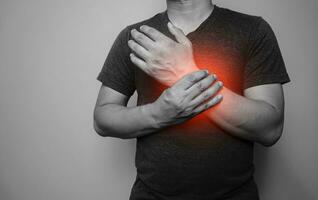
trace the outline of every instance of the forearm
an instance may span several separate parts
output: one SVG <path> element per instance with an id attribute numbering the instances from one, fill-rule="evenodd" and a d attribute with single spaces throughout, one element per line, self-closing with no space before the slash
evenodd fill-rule
<path id="1" fill-rule="evenodd" d="M 94 116 L 95 125 L 95 129 L 100 135 L 113 137 L 125 139 L 134 138 L 147 135 L 152 133 L 164 127 L 160 125 L 154 120 L 153 104 L 147 104 L 139 106 L 132 107 L 128 107 L 120 105 L 114 104 L 107 104 L 96 109 Z"/>
<path id="2" fill-rule="evenodd" d="M 240 138 L 252 141 L 258 142 L 264 145 L 271 145 L 277 141 L 279 136 L 282 129 L 282 118 L 281 116 L 275 107 L 263 101 L 250 99 L 243 96 L 236 94 L 224 86 L 220 93 L 223 95 L 223 100 L 219 104 L 212 108 L 206 111 L 205 113 L 209 118 L 231 134 Z"/>

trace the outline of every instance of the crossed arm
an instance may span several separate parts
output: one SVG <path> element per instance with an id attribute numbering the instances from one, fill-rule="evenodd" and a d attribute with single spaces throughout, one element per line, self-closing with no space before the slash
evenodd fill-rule
<path id="1" fill-rule="evenodd" d="M 284 118 L 284 101 L 283 90 L 281 84 L 272 84 L 260 85 L 246 89 L 243 96 L 237 94 L 233 92 L 224 85 L 220 92 L 223 97 L 221 102 L 205 111 L 204 114 L 233 136 L 243 139 L 259 143 L 265 146 L 270 146 L 276 143 L 282 134 Z M 149 134 L 161 127 L 159 125 L 163 119 L 162 115 L 153 115 L 153 105 L 149 104 L 130 108 L 124 107 L 127 102 L 127 97 L 107 87 L 102 87 L 100 93 L 98 102 L 95 108 L 95 130 L 101 133 L 107 128 L 109 132 L 113 132 L 113 136 L 124 138 L 131 138 Z M 177 77 L 170 76 L 170 80 L 165 79 L 160 79 L 160 75 L 166 78 L 169 74 L 160 74 L 159 68 L 164 66 L 158 66 L 160 59 L 164 60 L 163 65 L 168 60 L 173 58 L 166 57 L 159 50 L 164 49 L 169 56 L 168 48 L 163 45 L 180 49 L 169 49 L 173 52 L 188 54 L 192 52 L 181 48 L 191 48 L 182 32 L 175 27 L 170 26 L 169 29 L 176 37 L 179 43 L 171 45 L 166 42 L 162 42 L 164 36 L 149 27 L 142 29 L 145 35 L 151 36 L 155 44 L 151 44 L 155 50 L 150 51 L 150 43 L 147 49 L 141 46 L 143 37 L 140 32 L 133 31 L 132 37 L 139 43 L 130 41 L 129 47 L 133 50 L 134 54 L 131 55 L 131 61 L 138 67 L 147 73 L 160 81 L 167 81 L 167 84 L 172 84 Z M 181 66 L 189 65 L 185 71 L 179 70 L 180 77 L 199 70 L 192 61 L 184 62 L 184 59 L 179 59 L 183 62 Z M 178 66 L 170 66 L 171 69 L 176 69 Z M 132 119 L 129 115 L 137 116 Z M 164 72 L 170 71 L 165 68 Z M 144 59 L 147 55 L 149 59 Z M 152 63 L 152 59 L 157 59 Z M 156 56 L 156 53 L 162 57 Z M 151 40 L 147 39 L 148 43 Z M 137 57 L 144 58 L 143 60 Z M 153 65 L 155 62 L 157 66 Z M 175 75 L 177 73 L 170 73 Z"/>
<path id="2" fill-rule="evenodd" d="M 273 145 L 280 137 L 283 129 L 284 107 L 283 91 L 280 84 L 267 84 L 246 89 L 243 97 L 223 87 L 222 92 L 223 98 L 222 102 L 211 108 L 206 110 L 205 114 L 215 122 L 231 134 L 240 138 L 257 142 L 266 146 Z M 94 118 L 94 127 L 97 133 L 102 136 L 110 136 L 125 139 L 138 137 L 153 133 L 164 126 L 159 125 L 160 121 L 156 114 L 153 114 L 154 104 L 148 104 L 140 106 L 130 107 L 126 107 L 129 97 L 122 94 L 102 84 L 95 107 Z"/>
<path id="3" fill-rule="evenodd" d="M 276 143 L 281 136 L 283 128 L 284 114 L 284 105 L 283 90 L 281 84 L 267 84 L 249 88 L 244 91 L 244 96 L 239 95 L 224 87 L 221 92 L 223 96 L 223 100 L 221 103 L 207 111 L 206 114 L 209 118 L 233 135 L 244 139 L 257 142 L 265 146 L 270 146 Z"/>
<path id="4" fill-rule="evenodd" d="M 130 97 L 102 84 L 100 88 L 94 111 L 94 128 L 97 133 L 101 136 L 106 137 L 106 136 L 119 138 L 122 139 L 127 139 L 139 137 L 144 136 L 150 134 L 159 129 L 157 125 L 154 122 L 153 116 L 150 111 L 152 110 L 152 104 L 147 104 L 139 106 L 127 107 L 127 103 Z"/>

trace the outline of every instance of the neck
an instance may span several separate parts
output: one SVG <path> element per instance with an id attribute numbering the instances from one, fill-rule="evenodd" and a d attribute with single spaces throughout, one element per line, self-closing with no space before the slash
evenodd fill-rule
<path id="1" fill-rule="evenodd" d="M 186 23 L 194 23 L 202 21 L 205 18 L 212 12 L 213 8 L 213 4 L 211 0 L 166 0 L 167 6 L 167 13 L 171 22 L 175 24 L 180 24 L 182 25 Z"/>

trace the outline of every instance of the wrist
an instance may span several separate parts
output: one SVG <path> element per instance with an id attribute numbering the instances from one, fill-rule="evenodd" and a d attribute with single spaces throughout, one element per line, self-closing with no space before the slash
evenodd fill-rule
<path id="1" fill-rule="evenodd" d="M 197 65 L 193 63 L 193 65 L 192 63 L 189 67 L 185 68 L 185 69 L 182 74 L 181 73 L 179 78 L 181 78 L 186 75 L 192 73 L 196 71 L 197 71 L 201 70 L 197 67 Z"/>
<path id="2" fill-rule="evenodd" d="M 141 111 L 144 115 L 146 120 L 148 120 L 149 124 L 150 124 L 151 128 L 157 129 L 161 128 L 160 117 L 159 117 L 160 115 L 158 111 L 157 105 L 155 103 L 151 103 L 141 106 Z"/>

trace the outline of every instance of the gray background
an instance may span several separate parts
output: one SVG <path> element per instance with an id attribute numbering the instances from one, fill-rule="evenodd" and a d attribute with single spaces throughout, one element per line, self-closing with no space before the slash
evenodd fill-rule
<path id="1" fill-rule="evenodd" d="M 110 47 L 118 33 L 124 26 L 147 18 L 165 8 L 165 0 L 118 0 L 114 1 L 100 0 L 56 0 L 52 1 L 42 0 L 1 0 L 0 5 L 0 104 L 0 200 L 84 200 L 91 199 L 128 200 L 130 189 L 135 177 L 134 156 L 135 150 L 135 140 L 124 140 L 100 137 L 93 131 L 93 110 L 100 84 L 96 79 Z M 318 0 L 242 0 L 238 1 L 220 0 L 215 2 L 218 6 L 226 7 L 243 12 L 263 16 L 272 26 L 277 36 L 292 82 L 284 86 L 286 99 L 286 119 L 283 137 L 275 146 L 268 148 L 257 146 L 255 151 L 256 177 L 263 200 L 299 199 L 306 200 L 318 199 L 318 179 L 317 170 L 318 113 L 317 66 L 318 60 L 317 19 Z M 129 104 L 134 105 L 136 101 L 136 93 Z"/>

